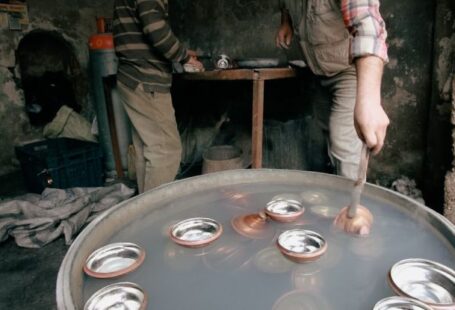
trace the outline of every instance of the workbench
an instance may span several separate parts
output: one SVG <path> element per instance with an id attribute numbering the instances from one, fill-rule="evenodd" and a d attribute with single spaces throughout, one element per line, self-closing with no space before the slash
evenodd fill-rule
<path id="1" fill-rule="evenodd" d="M 296 77 L 296 71 L 292 68 L 257 68 L 255 69 L 234 69 L 207 71 L 203 72 L 179 74 L 179 77 L 186 80 L 206 80 L 213 81 L 218 80 L 222 81 L 245 80 L 250 80 L 253 82 L 252 95 L 252 168 L 261 168 L 262 164 L 263 123 L 264 109 L 264 86 L 266 80 L 272 80 Z"/>

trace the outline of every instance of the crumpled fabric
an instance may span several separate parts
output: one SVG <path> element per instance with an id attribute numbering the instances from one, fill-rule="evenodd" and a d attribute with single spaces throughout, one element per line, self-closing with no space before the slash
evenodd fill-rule
<path id="1" fill-rule="evenodd" d="M 57 114 L 53 120 L 44 127 L 43 132 L 44 137 L 49 138 L 57 138 L 62 137 L 75 139 L 85 141 L 94 142 L 98 142 L 96 137 L 92 134 L 91 129 L 91 124 L 82 116 L 76 112 L 71 108 L 67 106 L 63 105 L 59 110 Z"/>
<path id="2" fill-rule="evenodd" d="M 9 236 L 13 237 L 18 246 L 29 248 L 39 248 L 64 235 L 66 244 L 70 244 L 81 228 L 103 212 L 113 206 L 131 197 L 134 193 L 134 189 L 129 188 L 123 184 L 120 183 L 105 187 L 59 189 L 47 188 L 40 194 L 28 194 L 0 203 L 0 242 L 7 240 Z"/>

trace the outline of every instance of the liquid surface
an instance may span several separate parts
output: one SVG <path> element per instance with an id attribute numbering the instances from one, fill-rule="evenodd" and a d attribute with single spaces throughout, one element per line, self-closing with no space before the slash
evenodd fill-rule
<path id="1" fill-rule="evenodd" d="M 157 206 L 149 215 L 138 219 L 113 235 L 106 243 L 117 242 L 134 242 L 146 250 L 146 260 L 136 271 L 115 279 L 95 279 L 84 275 L 84 302 L 97 290 L 112 283 L 127 281 L 139 284 L 148 295 L 148 309 L 170 310 L 183 309 L 214 310 L 233 309 L 241 310 L 290 309 L 320 310 L 339 309 L 361 310 L 370 309 L 382 298 L 395 295 L 387 284 L 387 274 L 392 265 L 405 258 L 422 258 L 436 261 L 451 268 L 455 268 L 455 251 L 451 244 L 423 219 L 407 213 L 396 206 L 363 195 L 361 203 L 372 211 L 374 218 L 372 233 L 366 238 L 352 237 L 332 228 L 333 211 L 346 206 L 350 199 L 350 190 L 340 191 L 309 187 L 286 186 L 274 184 L 250 185 L 241 184 L 208 191 L 199 191 L 190 196 L 177 199 L 170 204 Z M 231 227 L 231 219 L 237 216 L 262 211 L 272 197 L 282 193 L 294 193 L 304 198 L 302 203 L 307 211 L 295 223 L 279 223 L 271 221 L 267 223 L 275 232 L 270 238 L 253 240 L 240 235 Z M 300 228 L 314 231 L 322 235 L 328 243 L 328 250 L 318 261 L 304 264 L 294 263 L 283 257 L 276 247 L 276 239 L 284 230 Z M 195 217 L 213 218 L 221 224 L 224 230 L 222 236 L 207 247 L 196 249 L 184 248 L 172 242 L 168 235 L 169 227 L 181 220 Z"/>

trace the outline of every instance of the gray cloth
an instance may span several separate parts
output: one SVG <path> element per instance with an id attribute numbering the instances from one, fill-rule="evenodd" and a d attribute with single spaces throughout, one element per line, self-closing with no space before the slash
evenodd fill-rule
<path id="1" fill-rule="evenodd" d="M 30 248 L 39 248 L 53 241 L 64 234 L 67 245 L 71 243 L 74 235 L 87 223 L 91 221 L 103 211 L 134 195 L 134 190 L 129 188 L 122 184 L 116 184 L 108 187 L 59 189 L 46 188 L 41 195 L 37 194 L 28 194 L 0 203 L 0 242 L 5 241 L 9 236 L 14 237 L 18 246 Z"/>

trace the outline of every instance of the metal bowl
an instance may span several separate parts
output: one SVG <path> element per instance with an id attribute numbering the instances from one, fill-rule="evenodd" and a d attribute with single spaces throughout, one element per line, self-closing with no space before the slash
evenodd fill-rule
<path id="1" fill-rule="evenodd" d="M 126 274 L 136 269 L 141 265 L 145 258 L 145 251 L 137 245 L 133 243 L 113 243 L 102 247 L 92 253 L 87 259 L 83 268 L 85 273 L 93 277 L 100 278 L 111 278 Z"/>
<path id="2" fill-rule="evenodd" d="M 321 257 L 327 251 L 327 243 L 321 235 L 313 231 L 300 229 L 295 229 L 293 230 L 289 230 L 284 232 L 279 235 L 277 242 L 278 247 L 285 256 L 294 261 L 300 263 L 305 262 L 314 261 Z"/>
<path id="3" fill-rule="evenodd" d="M 442 310 L 455 309 L 455 271 L 439 263 L 433 261 L 422 259 L 406 259 L 395 264 L 390 270 L 388 279 L 390 285 L 395 292 L 399 295 L 416 299 L 428 305 L 433 309 Z"/>
<path id="4" fill-rule="evenodd" d="M 392 297 L 388 297 L 381 300 L 374 306 L 373 310 L 432 310 L 431 308 L 423 303 L 418 301 L 414 299 L 403 297 L 394 296 Z"/>
<path id="5" fill-rule="evenodd" d="M 271 201 L 267 203 L 265 209 L 265 213 L 273 220 L 280 222 L 292 222 L 296 220 L 300 216 L 304 213 L 305 209 L 302 205 L 298 196 L 291 194 L 281 194 L 273 197 Z"/>
<path id="6" fill-rule="evenodd" d="M 223 230 L 221 224 L 214 220 L 209 218 L 190 218 L 179 222 L 171 227 L 170 232 L 170 238 L 176 243 L 183 246 L 195 248 L 205 246 L 219 238 L 221 235 Z"/>
<path id="7" fill-rule="evenodd" d="M 133 283 L 127 282 L 122 282 L 110 285 L 103 288 L 94 293 L 85 304 L 84 310 L 93 310 L 116 309 L 141 310 L 146 309 L 147 303 L 147 296 L 141 287 Z"/>

